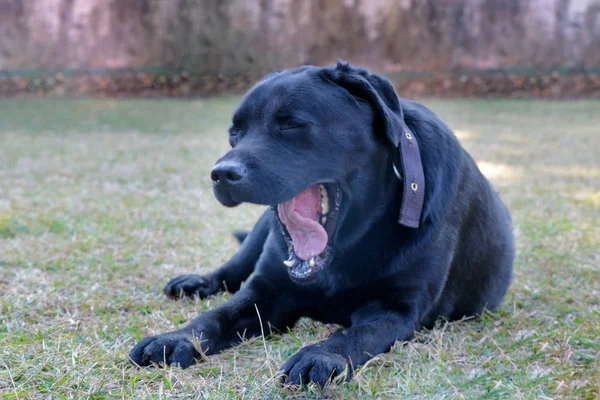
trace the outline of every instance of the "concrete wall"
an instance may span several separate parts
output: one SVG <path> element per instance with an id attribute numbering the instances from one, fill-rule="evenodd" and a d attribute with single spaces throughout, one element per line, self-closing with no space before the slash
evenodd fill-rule
<path id="1" fill-rule="evenodd" d="M 309 63 L 324 64 L 341 57 L 379 69 L 396 70 L 443 71 L 458 68 L 475 69 L 488 68 L 577 66 L 600 67 L 600 0 L 0 0 L 0 69 L 104 68 L 158 66 L 179 66 L 206 73 L 234 73 L 238 71 L 259 70 Z"/>

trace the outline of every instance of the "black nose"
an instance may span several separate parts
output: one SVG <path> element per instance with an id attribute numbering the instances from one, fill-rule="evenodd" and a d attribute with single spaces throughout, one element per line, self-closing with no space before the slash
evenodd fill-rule
<path id="1" fill-rule="evenodd" d="M 213 168 L 211 172 L 211 178 L 214 183 L 224 183 L 231 184 L 235 183 L 243 178 L 246 172 L 245 167 L 241 164 L 236 162 L 230 161 L 222 161 Z"/>

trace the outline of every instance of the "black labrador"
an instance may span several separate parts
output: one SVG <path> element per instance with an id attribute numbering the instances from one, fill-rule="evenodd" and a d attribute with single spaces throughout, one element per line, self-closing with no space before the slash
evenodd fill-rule
<path id="1" fill-rule="evenodd" d="M 349 379 L 353 370 L 377 354 L 388 351 L 395 342 L 410 340 L 418 328 L 432 327 L 437 319 L 456 320 L 498 307 L 511 283 L 515 247 L 509 211 L 448 127 L 432 111 L 415 102 L 399 99 L 389 81 L 366 70 L 342 62 L 327 68 L 308 66 L 270 74 L 247 93 L 234 115 L 228 138 L 233 149 L 219 159 L 211 174 L 216 198 L 229 208 L 245 202 L 270 206 L 247 237 L 240 236 L 242 247 L 227 263 L 208 275 L 186 275 L 170 280 L 164 292 L 174 298 L 184 295 L 206 297 L 225 289 L 235 293 L 228 302 L 195 318 L 183 329 L 142 339 L 129 354 L 132 361 L 141 366 L 166 363 L 187 368 L 202 356 L 213 354 L 238 343 L 242 339 L 292 327 L 301 316 L 344 326 L 326 341 L 303 348 L 282 366 L 283 381 L 290 384 L 325 383 L 345 371 Z"/>

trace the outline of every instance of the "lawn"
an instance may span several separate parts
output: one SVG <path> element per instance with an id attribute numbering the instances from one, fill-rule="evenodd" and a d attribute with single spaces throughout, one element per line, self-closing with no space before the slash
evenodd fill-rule
<path id="1" fill-rule="evenodd" d="M 436 399 L 449 398 L 598 398 L 600 391 L 600 237 L 598 214 L 600 206 L 600 101 L 549 102 L 516 100 L 424 100 L 448 122 L 512 211 L 518 246 L 514 283 L 501 309 L 472 320 L 442 325 L 431 331 L 419 332 L 415 341 L 396 345 L 391 352 L 377 357 L 359 370 L 352 382 L 323 390 L 313 387 L 300 391 L 282 388 L 276 382 L 277 369 L 300 348 L 324 339 L 337 327 L 303 319 L 289 334 L 250 340 L 189 369 L 135 369 L 126 361 L 129 350 L 144 336 L 176 329 L 205 310 L 225 302 L 227 293 L 202 301 L 169 301 L 161 292 L 167 280 L 179 274 L 213 270 L 234 253 L 237 246 L 230 232 L 234 229 L 251 227 L 263 208 L 247 205 L 225 210 L 213 197 L 208 173 L 215 160 L 228 148 L 226 130 L 238 97 L 190 100 L 70 100 L 60 99 L 0 100 L 0 397 L 39 398 L 271 398 L 285 397 L 404 398 Z"/>

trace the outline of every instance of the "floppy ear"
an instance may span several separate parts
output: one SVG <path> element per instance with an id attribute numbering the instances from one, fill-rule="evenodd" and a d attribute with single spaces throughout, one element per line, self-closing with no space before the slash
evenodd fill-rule
<path id="1" fill-rule="evenodd" d="M 323 77 L 347 90 L 353 96 L 368 101 L 375 111 L 385 135 L 390 145 L 397 149 L 401 165 L 403 180 L 403 195 L 399 219 L 399 223 L 405 226 L 415 228 L 419 226 L 423 207 L 425 190 L 425 180 L 417 138 L 405 123 L 400 102 L 391 83 L 386 79 L 370 73 L 367 69 L 351 67 L 348 63 L 338 62 L 336 66 L 323 69 Z"/>

